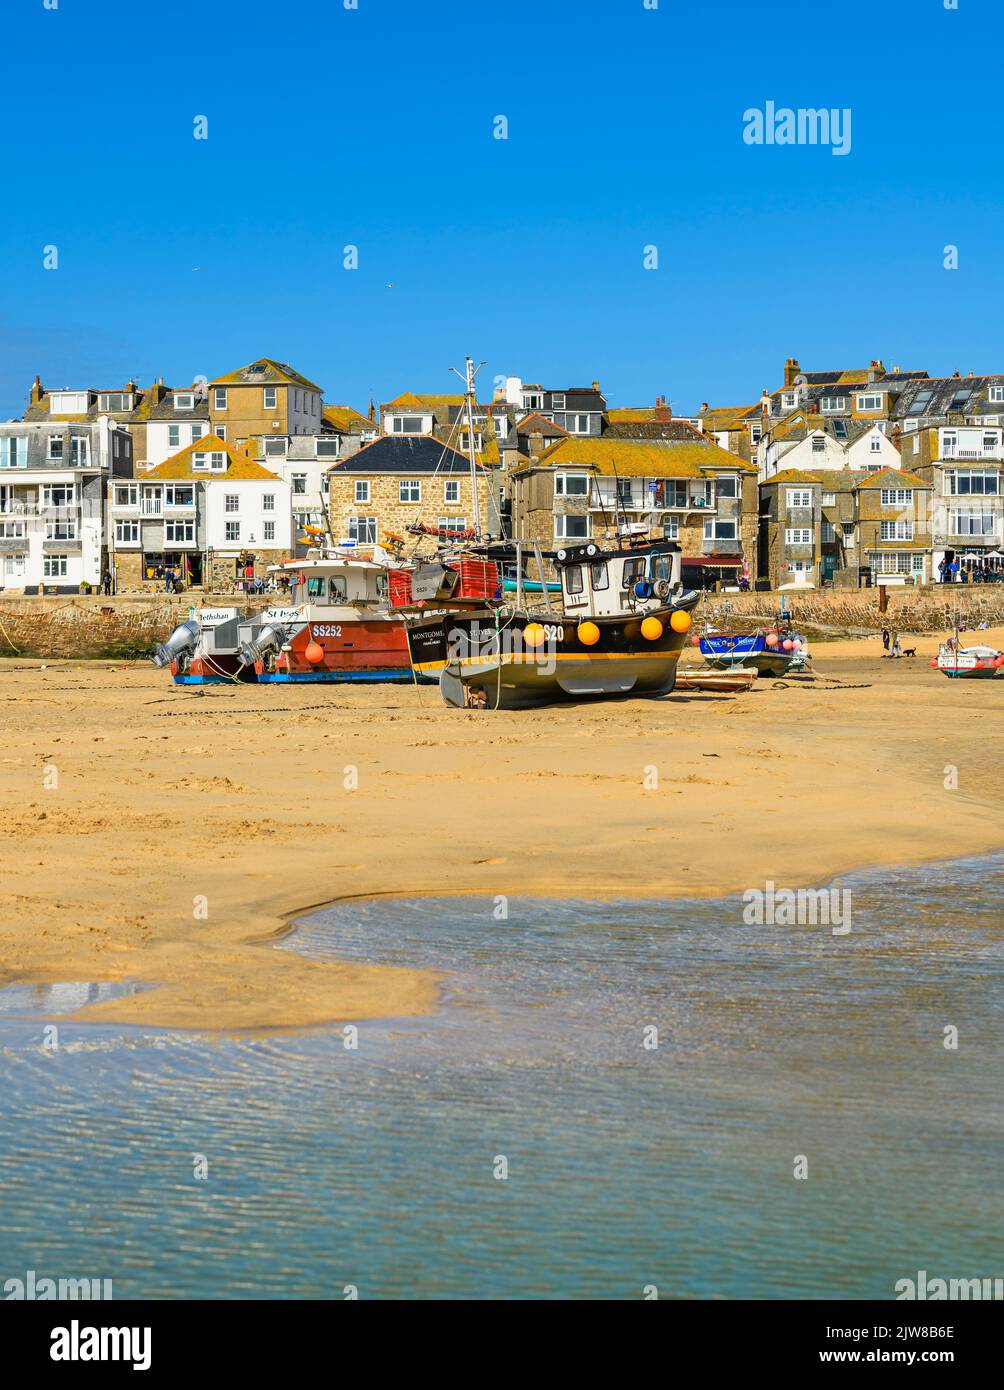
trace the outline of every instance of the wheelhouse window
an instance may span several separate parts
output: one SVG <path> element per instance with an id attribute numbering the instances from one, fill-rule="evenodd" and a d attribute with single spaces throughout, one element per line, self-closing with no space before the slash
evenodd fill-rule
<path id="1" fill-rule="evenodd" d="M 646 562 L 645 557 L 636 557 L 624 561 L 621 586 L 625 589 L 629 589 L 644 578 Z"/>
<path id="2" fill-rule="evenodd" d="M 566 592 L 570 595 L 582 594 L 584 588 L 584 581 L 582 565 L 574 565 L 566 568 L 564 572 Z"/>
<path id="3" fill-rule="evenodd" d="M 590 580 L 592 588 L 595 592 L 603 591 L 609 589 L 609 573 L 607 563 L 604 561 L 595 563 L 590 566 Z"/>

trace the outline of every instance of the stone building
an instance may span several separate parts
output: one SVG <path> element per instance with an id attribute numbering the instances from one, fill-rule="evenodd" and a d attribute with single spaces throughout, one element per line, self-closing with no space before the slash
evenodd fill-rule
<path id="1" fill-rule="evenodd" d="M 469 459 L 431 435 L 384 435 L 328 470 L 328 498 L 331 533 L 335 540 L 361 544 L 383 543 L 387 534 L 405 535 L 409 525 L 419 523 L 446 531 L 463 532 L 475 525 L 474 492 Z M 500 521 L 489 470 L 477 464 L 477 494 L 482 534 L 500 535 Z"/>
<path id="2" fill-rule="evenodd" d="M 213 434 L 242 448 L 253 437 L 286 437 L 319 432 L 322 428 L 323 414 L 322 389 L 287 364 L 261 358 L 238 370 L 213 379 L 209 384 L 209 419 Z"/>
<path id="3" fill-rule="evenodd" d="M 718 581 L 732 582 L 745 572 L 752 579 L 756 559 L 757 501 L 755 470 L 708 440 L 685 422 L 661 422 L 671 436 L 643 440 L 612 438 L 610 429 L 601 438 L 567 438 L 539 452 L 535 447 L 527 460 L 513 468 L 513 536 L 538 542 L 549 551 L 565 542 L 586 539 L 609 545 L 626 535 L 643 533 L 677 540 L 682 548 L 685 583 L 706 588 Z"/>

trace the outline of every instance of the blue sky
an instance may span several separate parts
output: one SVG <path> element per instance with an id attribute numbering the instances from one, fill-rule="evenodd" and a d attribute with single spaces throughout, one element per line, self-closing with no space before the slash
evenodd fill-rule
<path id="1" fill-rule="evenodd" d="M 872 358 L 933 372 L 1004 370 L 998 327 L 1002 291 L 999 81 L 995 75 L 1004 27 L 998 0 L 861 0 L 819 9 L 807 0 L 662 0 L 653 12 L 639 0 L 359 0 L 356 12 L 336 0 L 216 0 L 148 5 L 129 0 L 4 0 L 0 28 L 8 58 L 1 87 L 4 215 L 0 219 L 0 419 L 19 414 L 36 371 L 50 388 L 213 377 L 263 355 L 290 361 L 324 387 L 326 400 L 364 407 L 405 390 L 450 391 L 465 352 L 488 362 L 479 381 L 508 372 L 558 388 L 599 379 L 611 404 L 645 404 L 664 393 L 678 411 L 751 401 L 778 382 L 787 355 L 809 370 L 866 364 Z M 742 139 L 744 110 L 775 106 L 851 108 L 852 151 L 843 158 L 820 146 L 749 146 Z M 344 245 L 359 246 L 359 269 L 342 269 Z M 58 246 L 59 270 L 43 270 L 44 246 Z M 958 245 L 959 270 L 943 268 L 943 247 Z M 643 269 L 644 246 L 658 246 L 659 269 Z M 195 116 L 208 117 L 208 140 L 193 139 Z M 509 139 L 493 139 L 495 116 L 507 116 Z"/>

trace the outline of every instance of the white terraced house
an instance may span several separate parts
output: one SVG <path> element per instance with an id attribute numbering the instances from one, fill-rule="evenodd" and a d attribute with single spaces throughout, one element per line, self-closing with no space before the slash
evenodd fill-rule
<path id="1" fill-rule="evenodd" d="M 105 501 L 109 479 L 132 475 L 132 440 L 128 430 L 105 416 L 93 421 L 46 423 L 11 422 L 0 425 L 0 588 L 31 593 L 77 593 L 83 585 L 98 588 L 108 562 L 108 541 L 105 523 Z"/>

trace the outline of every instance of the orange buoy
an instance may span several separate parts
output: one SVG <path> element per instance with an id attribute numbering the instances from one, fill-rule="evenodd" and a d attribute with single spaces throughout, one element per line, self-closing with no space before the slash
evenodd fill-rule
<path id="1" fill-rule="evenodd" d="M 643 619 L 641 626 L 641 633 L 647 640 L 654 641 L 663 635 L 664 628 L 662 622 L 657 618 L 651 615 Z"/>
<path id="2" fill-rule="evenodd" d="M 544 629 L 539 623 L 531 623 L 526 625 L 523 631 L 524 640 L 527 646 L 535 648 L 541 645 L 545 639 L 545 634 Z"/>
<path id="3" fill-rule="evenodd" d="M 313 640 L 307 644 L 304 652 L 304 656 L 309 663 L 316 665 L 324 660 L 324 650 L 322 646 Z"/>
<path id="4" fill-rule="evenodd" d="M 673 631 L 679 633 L 685 633 L 691 628 L 692 620 L 690 613 L 683 609 L 673 611 L 670 618 L 670 625 Z"/>
<path id="5" fill-rule="evenodd" d="M 589 621 L 583 621 L 578 624 L 577 631 L 578 640 L 583 644 L 589 646 L 595 645 L 598 641 L 600 637 L 600 629 L 596 623 Z"/>

